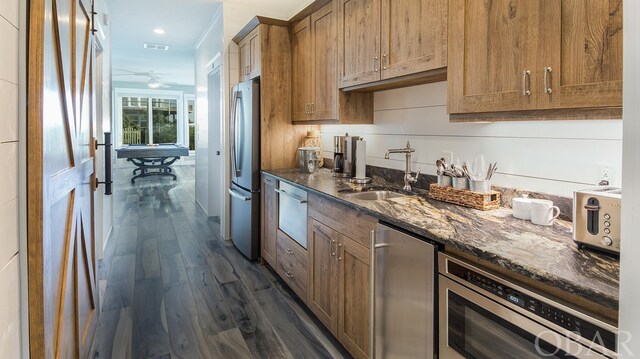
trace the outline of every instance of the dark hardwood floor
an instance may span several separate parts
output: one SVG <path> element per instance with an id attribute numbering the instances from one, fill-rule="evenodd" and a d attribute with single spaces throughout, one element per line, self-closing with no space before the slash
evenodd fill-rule
<path id="1" fill-rule="evenodd" d="M 133 185 L 129 183 L 132 168 L 126 167 L 115 170 L 114 205 L 114 231 L 105 251 L 104 259 L 99 262 L 100 313 L 93 351 L 93 358 L 339 358 L 350 357 L 343 348 L 275 274 L 270 268 L 247 260 L 230 243 L 218 237 L 219 225 L 215 219 L 208 219 L 195 202 L 194 166 L 173 166 L 178 178 L 175 182 L 167 178 L 144 178 Z"/>

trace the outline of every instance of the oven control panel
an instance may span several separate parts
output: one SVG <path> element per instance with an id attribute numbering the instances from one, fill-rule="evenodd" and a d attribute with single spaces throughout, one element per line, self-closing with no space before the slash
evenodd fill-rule
<path id="1" fill-rule="evenodd" d="M 500 282 L 494 280 L 474 271 L 460 265 L 454 262 L 448 262 L 448 272 L 452 274 L 475 287 L 480 288 L 504 300 L 517 306 L 538 317 L 543 318 L 552 323 L 564 329 L 590 340 L 599 339 L 606 348 L 615 351 L 616 343 L 616 334 L 608 331 L 567 312 L 537 299 Z"/>

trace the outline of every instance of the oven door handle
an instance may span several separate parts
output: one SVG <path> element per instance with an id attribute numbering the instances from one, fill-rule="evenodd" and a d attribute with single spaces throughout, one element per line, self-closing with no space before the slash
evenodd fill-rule
<path id="1" fill-rule="evenodd" d="M 309 202 L 306 200 L 293 195 L 283 190 L 279 189 L 275 189 L 276 192 L 290 197 L 296 200 L 301 204 L 305 204 Z"/>

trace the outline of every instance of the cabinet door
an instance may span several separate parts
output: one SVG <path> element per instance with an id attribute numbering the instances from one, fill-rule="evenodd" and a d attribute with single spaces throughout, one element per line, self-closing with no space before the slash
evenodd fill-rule
<path id="1" fill-rule="evenodd" d="M 239 67 L 240 69 L 239 74 L 239 78 L 240 82 L 247 80 L 250 72 L 250 50 L 249 46 L 248 39 L 244 38 L 239 44 Z"/>
<path id="2" fill-rule="evenodd" d="M 249 38 L 248 43 L 250 55 L 249 61 L 250 71 L 249 76 L 249 80 L 260 76 L 261 70 L 261 46 L 260 39 L 261 41 L 260 32 L 260 26 L 254 30 L 248 35 Z"/>
<path id="3" fill-rule="evenodd" d="M 342 88 L 380 80 L 380 20 L 381 0 L 339 0 L 338 14 L 339 22 L 338 36 L 339 42 L 339 59 L 338 57 L 340 86 Z"/>
<path id="4" fill-rule="evenodd" d="M 271 177 L 263 176 L 262 199 L 263 232 L 262 233 L 262 258 L 273 267 L 276 268 L 277 233 L 278 223 L 278 197 L 275 192 L 276 184 L 276 180 Z"/>
<path id="5" fill-rule="evenodd" d="M 339 305 L 338 328 L 338 339 L 355 358 L 368 358 L 370 351 L 370 300 L 371 296 L 370 279 L 370 250 L 348 237 L 341 236 L 339 243 L 338 262 L 338 301 Z"/>
<path id="6" fill-rule="evenodd" d="M 309 300 L 310 309 L 333 334 L 337 333 L 338 314 L 337 257 L 337 243 L 339 234 L 330 228 L 310 218 L 308 224 L 309 238 L 309 248 L 312 262 L 309 286 L 310 291 Z"/>
<path id="7" fill-rule="evenodd" d="M 400 1 L 382 0 L 382 22 L 381 31 L 382 67 L 381 78 L 385 79 L 418 73 L 447 66 L 447 0 L 406 0 Z"/>
<path id="8" fill-rule="evenodd" d="M 313 71 L 312 92 L 313 96 L 312 107 L 312 116 L 313 120 L 333 120 L 337 119 L 337 69 L 336 12 L 334 6 L 335 2 L 332 2 L 311 15 L 311 19 L 313 55 Z"/>
<path id="9" fill-rule="evenodd" d="M 501 0 L 485 1 L 463 0 L 449 0 L 448 56 L 449 112 L 453 114 L 462 113 L 495 112 L 533 109 L 536 105 L 537 83 L 540 73 L 536 63 L 536 59 L 542 2 L 526 0 Z M 524 71 L 531 71 L 528 76 Z"/>
<path id="10" fill-rule="evenodd" d="M 292 30 L 292 35 L 293 51 L 292 55 L 293 69 L 292 83 L 293 105 L 293 121 L 306 121 L 311 119 L 312 77 L 312 48 L 311 19 L 307 17 L 294 26 Z"/>
<path id="11" fill-rule="evenodd" d="M 547 29 L 541 45 L 541 53 L 545 55 L 537 70 L 544 80 L 544 67 L 551 67 L 551 72 L 546 73 L 547 87 L 545 92 L 544 81 L 540 82 L 541 108 L 573 108 L 622 107 L 622 2 L 618 0 L 556 0 L 545 2 L 544 12 L 545 29 Z"/>

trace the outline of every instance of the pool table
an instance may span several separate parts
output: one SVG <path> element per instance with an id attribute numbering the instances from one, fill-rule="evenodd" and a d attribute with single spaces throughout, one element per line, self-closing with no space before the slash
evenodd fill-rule
<path id="1" fill-rule="evenodd" d="M 170 166 L 183 156 L 188 158 L 189 154 L 188 147 L 176 144 L 155 144 L 151 145 L 143 144 L 129 144 L 117 149 L 117 158 L 125 158 L 137 167 L 133 172 L 131 183 L 135 183 L 135 179 L 153 176 L 163 176 L 172 177 L 175 181 L 177 178 Z"/>

